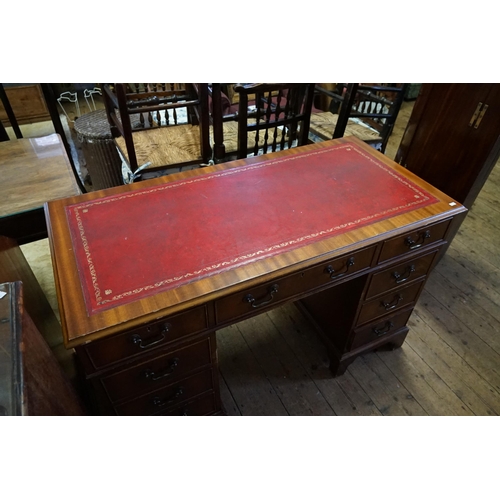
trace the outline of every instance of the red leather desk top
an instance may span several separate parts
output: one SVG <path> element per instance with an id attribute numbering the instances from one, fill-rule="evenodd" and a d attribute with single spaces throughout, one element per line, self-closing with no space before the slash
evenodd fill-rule
<path id="1" fill-rule="evenodd" d="M 88 314 L 120 305 L 238 266 L 285 251 L 365 225 L 437 202 L 434 197 L 350 142 L 330 147 L 207 174 L 183 180 L 67 206 L 66 211 Z"/>

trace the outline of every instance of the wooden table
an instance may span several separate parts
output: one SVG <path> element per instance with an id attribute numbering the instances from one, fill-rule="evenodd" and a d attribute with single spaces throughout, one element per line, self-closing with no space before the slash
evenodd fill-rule
<path id="1" fill-rule="evenodd" d="M 356 357 L 384 345 L 399 347 L 406 337 L 408 319 L 455 220 L 465 215 L 465 208 L 359 140 L 349 137 L 237 161 L 47 203 L 46 214 L 65 344 L 74 347 L 97 413 L 125 415 L 135 414 L 194 415 L 216 414 L 221 411 L 217 371 L 216 330 L 293 300 L 317 326 L 329 350 L 332 374 L 339 376 Z"/>
<path id="2" fill-rule="evenodd" d="M 0 170 L 1 174 L 0 195 L 0 235 L 6 236 L 16 239 L 19 245 L 47 237 L 46 225 L 43 208 L 45 202 L 60 198 L 81 194 L 63 145 L 60 136 L 56 134 L 51 135 L 37 138 L 21 139 L 0 142 Z"/>

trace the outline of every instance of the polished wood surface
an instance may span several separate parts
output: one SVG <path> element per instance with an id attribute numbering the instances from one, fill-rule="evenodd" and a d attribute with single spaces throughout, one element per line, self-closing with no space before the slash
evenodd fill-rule
<path id="1" fill-rule="evenodd" d="M 64 149 L 58 135 L 53 134 L 45 137 L 15 140 L 0 144 L 0 167 L 2 174 L 2 182 L 0 202 L 0 218 L 17 213 L 42 207 L 45 202 L 55 199 L 80 194 Z"/>
<path id="2" fill-rule="evenodd" d="M 56 133 L 45 137 L 12 140 L 0 143 L 0 169 L 2 177 L 0 188 L 0 234 L 15 238 L 21 243 L 41 237 L 46 237 L 46 231 L 43 210 L 44 203 L 51 200 L 81 194 L 60 138 Z"/>
<path id="3" fill-rule="evenodd" d="M 333 257 L 347 247 L 354 250 L 363 246 L 369 238 L 374 243 L 391 234 L 403 233 L 422 220 L 433 221 L 461 212 L 460 207 L 449 207 L 452 200 L 386 158 L 358 140 L 360 146 L 383 162 L 409 178 L 442 201 L 436 204 L 399 216 L 381 221 L 283 254 L 265 259 L 158 294 L 138 301 L 89 316 L 87 314 L 79 280 L 77 265 L 73 254 L 71 240 L 64 209 L 66 205 L 142 188 L 215 171 L 262 161 L 266 156 L 235 161 L 172 175 L 159 179 L 153 179 L 140 184 L 119 187 L 47 203 L 46 210 L 59 300 L 65 341 L 68 346 L 78 345 L 119 331 L 119 325 L 125 322 L 131 327 L 151 321 L 167 313 L 172 314 L 225 295 L 229 288 L 233 292 L 277 278 L 293 271 L 299 271 L 316 262 L 320 263 L 326 256 Z M 331 144 L 326 142 L 302 147 L 304 151 L 312 151 L 318 148 L 327 147 Z M 294 149 L 274 154 L 274 158 L 294 154 Z M 169 304 L 167 310 L 164 304 Z"/>

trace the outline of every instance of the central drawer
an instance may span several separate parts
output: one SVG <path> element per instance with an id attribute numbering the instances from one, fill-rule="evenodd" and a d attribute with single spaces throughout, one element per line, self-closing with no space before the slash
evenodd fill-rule
<path id="1" fill-rule="evenodd" d="M 337 281 L 366 269 L 370 268 L 376 246 L 372 246 L 340 257 L 313 267 L 304 271 L 233 294 L 216 301 L 215 306 L 217 323 L 221 324 L 234 319 L 238 319 L 251 315 L 290 298 L 309 291 L 326 286 Z"/>

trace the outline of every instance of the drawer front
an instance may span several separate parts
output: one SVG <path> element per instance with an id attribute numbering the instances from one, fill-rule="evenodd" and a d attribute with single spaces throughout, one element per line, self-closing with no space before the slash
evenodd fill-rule
<path id="1" fill-rule="evenodd" d="M 402 308 L 416 300 L 423 284 L 425 282 L 422 280 L 410 286 L 398 289 L 390 292 L 378 298 L 370 300 L 363 305 L 359 314 L 357 324 L 360 325 Z"/>
<path id="2" fill-rule="evenodd" d="M 83 347 L 94 367 L 98 369 L 118 361 L 162 347 L 173 341 L 178 339 L 185 335 L 199 333 L 208 327 L 207 315 L 205 305 L 186 312 L 178 314 L 136 329 L 105 339 L 93 342 Z"/>
<path id="3" fill-rule="evenodd" d="M 215 393 L 209 393 L 178 406 L 174 409 L 155 415 L 159 416 L 161 415 L 168 416 L 201 416 L 213 414 L 219 411 L 219 406 L 216 398 Z"/>
<path id="4" fill-rule="evenodd" d="M 215 302 L 217 324 L 221 324 L 233 319 L 238 319 L 248 315 L 254 314 L 271 306 L 299 294 L 322 287 L 352 274 L 369 268 L 375 251 L 375 246 L 373 246 L 318 265 L 304 271 L 258 286 L 236 293 Z"/>
<path id="5" fill-rule="evenodd" d="M 410 283 L 426 275 L 438 251 L 436 251 L 427 255 L 411 260 L 406 261 L 383 271 L 374 274 L 371 278 L 370 284 L 366 296 L 366 300 L 370 298 L 398 287 L 406 283 Z"/>
<path id="6" fill-rule="evenodd" d="M 212 356 L 212 343 L 210 337 L 181 349 L 157 357 L 112 375 L 101 378 L 101 383 L 109 398 L 113 402 L 145 393 L 150 392 L 184 376 L 197 369 L 211 364 Z"/>
<path id="7" fill-rule="evenodd" d="M 407 309 L 395 315 L 385 317 L 364 327 L 355 330 L 354 337 L 351 345 L 351 349 L 355 349 L 364 345 L 380 339 L 384 336 L 392 334 L 396 332 L 400 329 L 405 326 L 410 316 L 413 309 Z"/>
<path id="8" fill-rule="evenodd" d="M 443 239 L 451 221 L 447 220 L 436 224 L 422 228 L 416 231 L 393 238 L 384 242 L 379 259 L 379 264 L 392 258 L 419 250 L 431 244 Z"/>
<path id="9" fill-rule="evenodd" d="M 212 370 L 207 370 L 190 377 L 183 379 L 132 401 L 116 406 L 115 410 L 118 415 L 137 416 L 154 414 L 167 411 L 180 403 L 194 398 L 201 394 L 213 390 L 213 383 Z"/>

